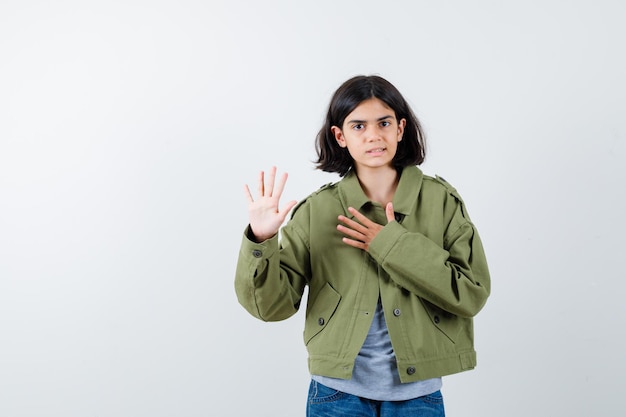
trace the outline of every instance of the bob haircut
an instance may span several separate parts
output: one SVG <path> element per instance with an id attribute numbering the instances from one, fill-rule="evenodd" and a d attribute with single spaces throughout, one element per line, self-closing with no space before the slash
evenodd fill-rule
<path id="1" fill-rule="evenodd" d="M 411 165 L 420 165 L 425 159 L 425 136 L 420 123 L 410 107 L 399 91 L 390 82 L 379 76 L 373 76 L 358 75 L 344 82 L 335 92 L 331 100 L 323 127 L 317 134 L 315 145 L 318 157 L 316 168 L 326 172 L 337 172 L 342 178 L 353 168 L 354 162 L 347 149 L 339 146 L 331 129 L 332 125 L 342 129 L 345 119 L 361 102 L 373 98 L 379 99 L 395 112 L 396 120 L 406 119 L 406 124 L 402 139 L 399 143 L 397 150 L 392 162 L 398 170 Z"/>

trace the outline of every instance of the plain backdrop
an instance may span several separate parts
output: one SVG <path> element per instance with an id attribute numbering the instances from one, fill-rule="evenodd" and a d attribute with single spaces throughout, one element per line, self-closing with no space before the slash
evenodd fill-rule
<path id="1" fill-rule="evenodd" d="M 443 378 L 448 416 L 616 416 L 625 414 L 623 377 L 626 373 L 626 324 L 624 260 L 626 67 L 626 3 L 618 0 L 438 1 L 293 1 L 181 0 L 69 1 L 2 0 L 0 7 L 0 415 L 4 417 L 169 416 L 303 416 L 309 379 L 302 336 L 304 311 L 281 323 L 264 323 L 249 316 L 237 303 L 233 286 L 234 270 L 247 214 L 243 184 L 254 185 L 259 171 L 275 165 L 290 175 L 283 200 L 300 199 L 338 177 L 314 170 L 314 140 L 333 90 L 356 74 L 380 74 L 398 87 L 422 121 L 429 141 L 424 173 L 443 176 L 459 190 L 484 241 L 493 279 L 492 296 L 475 321 L 479 366 L 472 371 Z"/>

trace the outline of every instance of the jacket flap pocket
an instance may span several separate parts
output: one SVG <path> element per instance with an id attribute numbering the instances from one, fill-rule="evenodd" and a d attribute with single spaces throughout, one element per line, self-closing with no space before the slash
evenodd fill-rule
<path id="1" fill-rule="evenodd" d="M 305 322 L 304 337 L 305 344 L 308 344 L 310 340 L 327 326 L 335 312 L 341 299 L 341 295 L 334 290 L 327 282 L 322 289 L 318 293 L 314 299 L 310 300 L 313 303 L 310 309 L 307 310 L 307 314 Z"/>
<path id="2" fill-rule="evenodd" d="M 455 343 L 459 333 L 461 324 L 459 318 L 455 315 L 444 310 L 423 299 L 420 299 L 426 310 L 434 326 L 436 327 L 454 343 Z"/>

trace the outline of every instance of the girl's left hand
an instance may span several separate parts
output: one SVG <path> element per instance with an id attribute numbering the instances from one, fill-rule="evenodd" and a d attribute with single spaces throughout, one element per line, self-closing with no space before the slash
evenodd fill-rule
<path id="1" fill-rule="evenodd" d="M 359 221 L 357 222 L 342 215 L 338 216 L 338 220 L 343 223 L 338 225 L 337 229 L 349 237 L 343 237 L 342 241 L 348 245 L 368 251 L 370 242 L 372 241 L 384 226 L 370 220 L 357 210 L 349 206 L 348 211 Z M 388 223 L 395 220 L 393 206 L 390 201 L 385 207 L 385 211 Z"/>

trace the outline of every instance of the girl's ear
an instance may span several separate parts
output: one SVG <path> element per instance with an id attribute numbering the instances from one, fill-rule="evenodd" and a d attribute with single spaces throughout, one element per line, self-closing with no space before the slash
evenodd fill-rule
<path id="1" fill-rule="evenodd" d="M 344 148 L 347 146 L 342 132 L 340 128 L 336 126 L 331 126 L 331 131 L 340 147 Z"/>
<path id="2" fill-rule="evenodd" d="M 406 119 L 402 118 L 398 123 L 398 141 L 399 143 L 402 139 L 403 134 L 406 124 Z"/>

